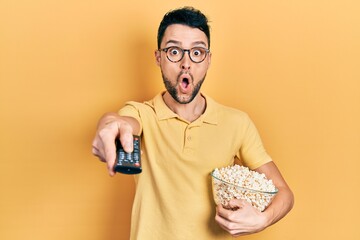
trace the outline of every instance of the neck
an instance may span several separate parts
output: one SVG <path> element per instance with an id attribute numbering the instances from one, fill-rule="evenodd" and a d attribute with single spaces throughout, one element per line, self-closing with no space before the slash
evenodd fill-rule
<path id="1" fill-rule="evenodd" d="M 206 101 L 204 97 L 199 93 L 198 94 L 190 103 L 185 104 L 181 104 L 174 100 L 168 92 L 164 92 L 163 99 L 165 103 L 169 108 L 170 109 L 180 117 L 190 122 L 192 122 L 199 118 L 204 112 L 206 108 Z"/>

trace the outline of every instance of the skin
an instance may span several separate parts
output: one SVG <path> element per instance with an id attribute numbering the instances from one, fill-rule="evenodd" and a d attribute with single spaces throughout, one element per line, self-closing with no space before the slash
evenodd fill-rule
<path id="1" fill-rule="evenodd" d="M 170 62 L 166 57 L 166 53 L 162 51 L 155 51 L 155 57 L 156 63 L 160 68 L 165 86 L 167 91 L 163 94 L 164 101 L 170 109 L 181 117 L 189 122 L 196 120 L 205 110 L 206 106 L 205 98 L 201 95 L 200 91 L 201 85 L 204 80 L 211 63 L 211 53 L 209 53 L 204 61 L 200 63 L 193 63 L 186 52 L 182 60 L 176 63 Z M 234 236 L 240 236 L 255 233 L 263 230 L 269 226 L 275 223 L 286 215 L 291 209 L 293 205 L 293 195 L 291 191 L 274 162 L 270 162 L 254 170 L 266 175 L 270 180 L 271 178 L 278 189 L 278 193 L 272 202 L 264 212 L 260 212 L 245 201 L 241 200 L 233 200 L 229 203 L 234 210 L 225 209 L 220 205 L 217 206 L 215 220 L 222 228 Z M 116 150 L 114 142 L 115 138 L 119 138 L 126 151 L 131 152 L 133 148 L 132 144 L 133 138 L 133 134 L 138 134 L 140 130 L 140 125 L 134 118 L 128 117 L 122 117 L 115 113 L 107 113 L 99 121 L 96 135 L 93 141 L 93 154 L 98 157 L 101 161 L 106 162 L 108 171 L 111 177 L 115 175 L 113 168 L 115 163 L 116 154 Z M 165 48 L 171 46 L 178 46 L 184 49 L 189 49 L 196 46 L 208 48 L 208 40 L 205 34 L 198 29 L 178 24 L 173 24 L 167 28 L 161 43 L 161 48 Z"/>
<path id="2" fill-rule="evenodd" d="M 204 61 L 200 63 L 193 63 L 187 53 L 184 56 L 182 60 L 176 63 L 171 62 L 167 59 L 165 51 L 155 51 L 156 64 L 160 67 L 165 85 L 167 90 L 163 96 L 164 101 L 170 109 L 181 117 L 191 122 L 197 119 L 204 111 L 206 107 L 205 99 L 201 95 L 199 90 L 209 68 L 211 61 L 211 53 L 209 53 Z M 166 30 L 160 47 L 164 48 L 172 46 L 177 46 L 186 49 L 190 49 L 193 47 L 201 47 L 208 48 L 208 41 L 206 36 L 203 32 L 196 28 L 192 28 L 184 25 L 174 24 L 169 26 Z M 188 80 L 188 84 L 184 82 L 184 78 Z M 174 94 L 170 94 L 170 92 L 176 92 L 176 97 Z"/>

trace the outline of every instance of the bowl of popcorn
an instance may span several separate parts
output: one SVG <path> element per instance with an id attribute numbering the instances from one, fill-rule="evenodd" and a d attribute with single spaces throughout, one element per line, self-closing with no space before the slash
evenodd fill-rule
<path id="1" fill-rule="evenodd" d="M 216 204 L 222 204 L 226 208 L 228 208 L 228 204 L 231 199 L 242 199 L 248 201 L 254 207 L 260 211 L 264 211 L 271 202 L 275 195 L 277 194 L 278 190 L 270 179 L 267 179 L 265 175 L 252 170 L 246 167 L 238 165 L 235 165 L 226 167 L 214 169 L 211 173 L 212 179 L 213 196 Z"/>

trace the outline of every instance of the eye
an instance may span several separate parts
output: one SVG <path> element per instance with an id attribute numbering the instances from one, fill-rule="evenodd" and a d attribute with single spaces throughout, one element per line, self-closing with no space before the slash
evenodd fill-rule
<path id="1" fill-rule="evenodd" d="M 199 56 L 202 55 L 202 51 L 198 49 L 194 49 L 193 51 L 193 55 L 195 56 Z"/>
<path id="2" fill-rule="evenodd" d="M 192 56 L 195 57 L 200 57 L 204 56 L 205 52 L 206 51 L 202 48 L 193 48 L 191 51 Z"/>
<path id="3" fill-rule="evenodd" d="M 181 52 L 179 48 L 175 47 L 170 47 L 168 51 L 169 51 L 169 52 L 172 56 L 176 56 L 180 54 L 180 52 Z"/>

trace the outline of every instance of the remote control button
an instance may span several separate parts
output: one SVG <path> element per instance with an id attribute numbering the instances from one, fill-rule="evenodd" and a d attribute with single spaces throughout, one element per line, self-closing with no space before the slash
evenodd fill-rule
<path id="1" fill-rule="evenodd" d="M 115 171 L 128 174 L 136 174 L 141 172 L 141 161 L 140 139 L 138 136 L 134 136 L 134 141 L 133 143 L 134 149 L 132 153 L 125 152 L 119 140 L 116 141 L 117 154 L 118 154 L 117 160 L 117 164 L 115 164 L 119 167 L 115 167 Z"/>

